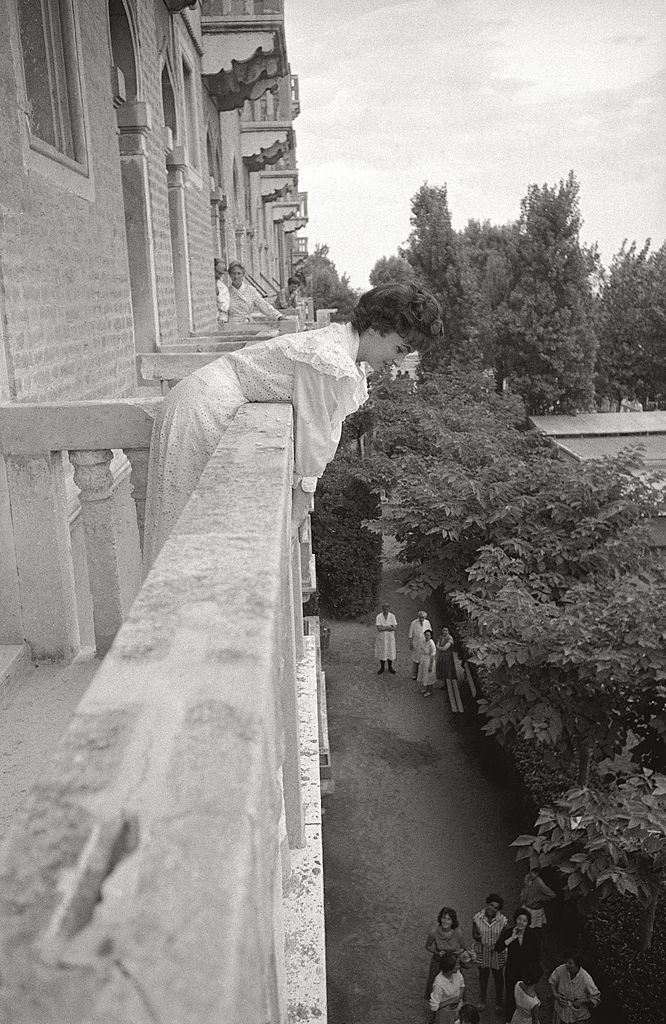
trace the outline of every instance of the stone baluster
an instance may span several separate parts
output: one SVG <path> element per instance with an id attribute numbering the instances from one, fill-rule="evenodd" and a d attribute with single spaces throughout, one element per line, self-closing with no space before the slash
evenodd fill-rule
<path id="1" fill-rule="evenodd" d="M 85 451 L 70 451 L 69 456 L 74 468 L 74 481 L 80 489 L 81 514 L 83 523 L 90 589 L 92 594 L 94 629 L 97 653 L 101 657 L 108 651 L 122 623 L 123 615 L 121 588 L 121 575 L 113 496 L 113 479 L 110 468 L 113 453 L 108 449 Z"/>
<path id="2" fill-rule="evenodd" d="M 79 651 L 79 629 L 62 451 L 39 455 L 7 455 L 5 459 L 21 611 L 22 633 L 34 657 L 70 660 Z"/>
<path id="3" fill-rule="evenodd" d="M 145 521 L 145 507 L 146 503 L 149 449 L 124 449 L 131 466 L 130 482 L 133 489 L 133 498 L 135 503 L 140 546 L 143 553 L 143 544 Z"/>

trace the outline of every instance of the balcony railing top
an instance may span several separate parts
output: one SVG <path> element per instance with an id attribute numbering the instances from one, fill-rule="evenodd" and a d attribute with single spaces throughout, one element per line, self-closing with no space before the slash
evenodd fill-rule
<path id="1" fill-rule="evenodd" d="M 289 533 L 292 467 L 292 411 L 289 405 L 249 405 L 242 407 L 217 448 L 172 535 L 161 552 L 59 746 L 56 759 L 30 795 L 0 856 L 0 1014 L 19 1024 L 61 1024 L 66 1020 L 196 1020 L 201 1024 L 285 1019 L 284 941 L 279 912 L 287 837 L 293 847 L 303 843 L 296 704 L 292 567 L 301 560 Z M 92 446 L 148 445 L 153 407 L 113 402 L 102 421 L 85 420 L 97 403 L 77 403 L 78 412 L 56 437 L 18 441 L 5 405 L 0 411 L 4 451 L 24 487 L 29 487 L 44 449 Z"/>

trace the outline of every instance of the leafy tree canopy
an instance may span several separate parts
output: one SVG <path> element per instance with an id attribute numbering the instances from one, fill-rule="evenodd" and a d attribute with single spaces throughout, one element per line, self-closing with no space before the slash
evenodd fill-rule
<path id="1" fill-rule="evenodd" d="M 341 277 L 329 255 L 329 245 L 317 244 L 314 251 L 305 262 L 303 271 L 309 283 L 315 310 L 320 309 L 336 309 L 337 313 L 332 318 L 339 322 L 348 322 L 357 301 L 357 292 L 350 286 L 348 276 L 344 273 Z"/>
<path id="2" fill-rule="evenodd" d="M 598 322 L 599 347 L 596 366 L 598 392 L 618 403 L 624 397 L 638 397 L 644 405 L 651 402 L 662 404 L 666 398 L 666 244 L 656 251 L 651 251 L 649 239 L 639 251 L 635 243 L 625 244 L 614 258 L 600 295 Z"/>
<path id="3" fill-rule="evenodd" d="M 381 284 L 396 282 L 401 283 L 409 283 L 415 280 L 415 273 L 411 265 L 401 255 L 393 255 L 388 257 L 382 257 L 376 262 L 371 271 L 369 277 L 370 284 L 375 287 Z"/>

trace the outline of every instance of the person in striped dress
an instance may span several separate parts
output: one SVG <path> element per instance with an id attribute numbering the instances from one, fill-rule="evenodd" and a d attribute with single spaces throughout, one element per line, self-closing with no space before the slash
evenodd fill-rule
<path id="1" fill-rule="evenodd" d="M 507 926 L 508 922 L 503 912 L 504 900 L 499 894 L 491 893 L 486 898 L 485 907 L 473 917 L 472 926 L 473 948 L 478 969 L 481 1001 L 478 1009 L 485 1009 L 490 972 L 492 971 L 495 988 L 495 1002 L 497 1012 L 503 1012 L 503 970 L 507 956 L 506 951 L 497 953 L 495 946 L 503 929 Z"/>

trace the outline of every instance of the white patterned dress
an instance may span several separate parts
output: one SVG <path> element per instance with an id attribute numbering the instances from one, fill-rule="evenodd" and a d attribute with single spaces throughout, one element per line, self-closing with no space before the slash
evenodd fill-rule
<path id="1" fill-rule="evenodd" d="M 366 401 L 368 393 L 364 372 L 355 364 L 360 336 L 348 325 L 333 324 L 319 330 L 272 338 L 221 357 L 185 378 L 165 397 L 153 429 L 149 462 L 144 545 L 144 567 L 147 572 L 177 522 L 206 465 L 240 406 L 248 402 L 282 402 L 293 403 L 295 422 L 294 485 L 300 482 L 303 490 L 314 492 L 317 480 L 336 452 L 344 419 Z"/>

